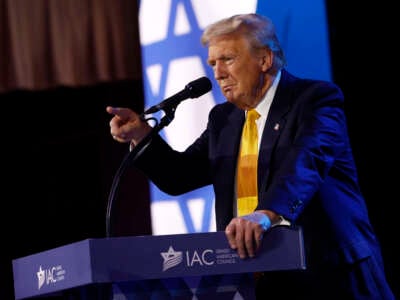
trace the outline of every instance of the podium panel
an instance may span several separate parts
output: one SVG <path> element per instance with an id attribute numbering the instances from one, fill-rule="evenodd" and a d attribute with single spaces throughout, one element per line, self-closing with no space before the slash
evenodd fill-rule
<path id="1" fill-rule="evenodd" d="M 13 260 L 15 300 L 49 295 L 88 286 L 111 286 L 110 300 L 148 299 L 149 294 L 160 294 L 155 299 L 185 299 L 185 294 L 193 300 L 194 293 L 199 300 L 199 295 L 208 295 L 213 292 L 218 293 L 224 292 L 233 294 L 245 294 L 252 289 L 252 272 L 298 269 L 306 269 L 301 228 L 292 228 L 279 226 L 273 228 L 265 234 L 259 254 L 254 258 L 242 260 L 229 246 L 224 232 L 219 232 L 150 236 L 120 237 L 88 239 Z M 250 294 L 245 299 L 253 299 Z M 160 298 L 164 293 L 167 298 Z M 230 299 L 224 297 L 218 299 Z"/>
<path id="2" fill-rule="evenodd" d="M 243 299 L 248 300 L 255 299 L 255 290 L 253 273 L 240 273 L 236 274 L 230 274 L 212 275 L 189 277 L 183 277 L 141 281 L 114 283 L 112 287 L 112 300 L 143 300 L 156 299 L 169 300 L 173 299 L 186 300 L 199 300 L 203 299 L 210 300 L 214 299 L 239 300 Z"/>

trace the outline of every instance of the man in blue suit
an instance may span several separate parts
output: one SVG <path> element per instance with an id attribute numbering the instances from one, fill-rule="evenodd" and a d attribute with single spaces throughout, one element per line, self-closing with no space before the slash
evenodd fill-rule
<path id="1" fill-rule="evenodd" d="M 154 137 L 135 163 L 160 189 L 175 196 L 210 184 L 214 186 L 217 230 L 225 230 L 230 246 L 244 259 L 255 256 L 264 233 L 275 225 L 302 226 L 304 235 L 307 269 L 300 271 L 267 272 L 257 279 L 256 295 L 258 299 L 359 299 L 395 299 L 387 282 L 379 243 L 370 222 L 366 205 L 358 184 L 357 173 L 348 136 L 344 108 L 344 98 L 340 89 L 331 82 L 297 78 L 285 69 L 286 61 L 272 23 L 268 18 L 255 14 L 246 14 L 224 19 L 208 26 L 202 36 L 202 44 L 208 47 L 208 62 L 227 102 L 216 106 L 211 110 L 206 130 L 183 152 L 175 151 L 159 136 Z M 257 202 L 254 210 L 244 215 L 237 215 L 238 198 L 236 189 L 237 165 L 242 130 L 246 113 L 254 108 L 260 116 L 257 122 L 259 141 L 257 184 Z M 129 142 L 132 148 L 152 129 L 138 114 L 127 108 L 107 107 L 107 111 L 114 116 L 110 121 L 111 133 L 116 141 Z"/>

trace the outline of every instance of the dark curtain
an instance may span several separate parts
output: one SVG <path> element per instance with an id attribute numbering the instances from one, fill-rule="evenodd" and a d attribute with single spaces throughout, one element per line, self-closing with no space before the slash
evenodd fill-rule
<path id="1" fill-rule="evenodd" d="M 37 90 L 50 88 L 62 85 L 67 86 L 79 86 L 111 81 L 141 78 L 141 68 L 137 14 L 138 8 L 135 0 L 120 0 L 116 1 L 96 0 L 0 0 L 0 92 L 17 89 Z"/>

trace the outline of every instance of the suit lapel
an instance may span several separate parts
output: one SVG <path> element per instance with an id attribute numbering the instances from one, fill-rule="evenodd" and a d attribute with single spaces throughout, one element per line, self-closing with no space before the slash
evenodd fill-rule
<path id="1" fill-rule="evenodd" d="M 284 70 L 282 70 L 281 80 L 278 86 L 268 114 L 261 141 L 258 162 L 258 180 L 259 192 L 265 190 L 265 186 L 267 183 L 269 174 L 271 157 L 279 137 L 286 124 L 286 116 L 290 109 L 292 101 L 291 90 L 291 83 L 292 79 L 288 73 Z"/>

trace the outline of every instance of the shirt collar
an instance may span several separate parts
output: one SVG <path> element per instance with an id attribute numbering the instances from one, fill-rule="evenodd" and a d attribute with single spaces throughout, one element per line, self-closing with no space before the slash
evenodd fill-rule
<path id="1" fill-rule="evenodd" d="M 262 117 L 266 118 L 273 99 L 276 92 L 277 87 L 281 77 L 281 70 L 279 70 L 270 88 L 268 89 L 260 103 L 257 105 L 256 110 L 261 116 Z"/>

